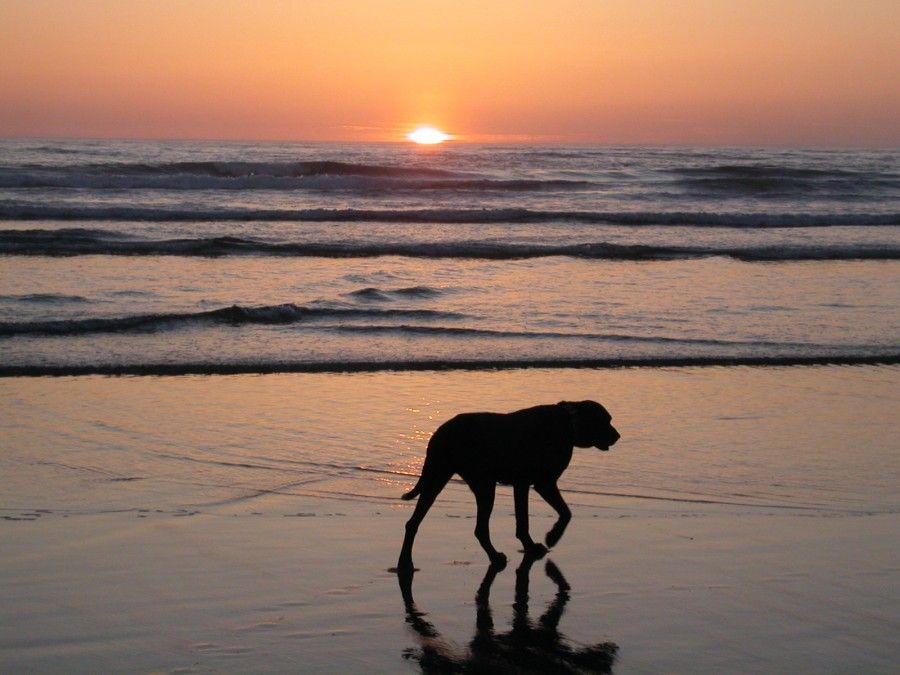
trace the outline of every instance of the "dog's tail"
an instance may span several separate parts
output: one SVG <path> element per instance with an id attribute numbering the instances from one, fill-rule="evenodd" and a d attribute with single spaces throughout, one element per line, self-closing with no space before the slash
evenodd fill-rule
<path id="1" fill-rule="evenodd" d="M 418 497 L 427 481 L 427 477 L 433 477 L 435 466 L 435 460 L 431 454 L 426 453 L 426 455 L 420 476 L 416 484 L 412 489 L 401 496 L 401 499 L 408 501 Z M 429 450 L 431 449 L 429 443 Z"/>
<path id="2" fill-rule="evenodd" d="M 448 471 L 442 458 L 440 440 L 442 436 L 440 427 L 429 441 L 420 476 L 415 486 L 409 491 L 401 495 L 401 499 L 408 501 L 417 498 L 424 488 L 431 488 L 434 484 L 438 484 L 435 494 L 439 491 L 452 475 L 452 471 Z"/>

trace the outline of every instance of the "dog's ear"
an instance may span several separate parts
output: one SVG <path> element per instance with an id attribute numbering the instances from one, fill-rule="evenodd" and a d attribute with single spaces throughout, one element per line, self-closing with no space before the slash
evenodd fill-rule
<path id="1" fill-rule="evenodd" d="M 610 419 L 610 415 L 602 405 L 590 400 L 576 402 L 562 401 L 558 405 L 567 411 L 572 421 L 574 444 L 579 447 L 590 447 L 595 446 L 602 449 L 607 449 L 610 443 L 607 439 Z"/>
<path id="2" fill-rule="evenodd" d="M 573 444 L 579 447 L 588 447 L 592 445 L 588 437 L 588 427 L 582 418 L 581 404 L 577 402 L 561 401 L 556 405 L 566 412 L 571 424 Z"/>

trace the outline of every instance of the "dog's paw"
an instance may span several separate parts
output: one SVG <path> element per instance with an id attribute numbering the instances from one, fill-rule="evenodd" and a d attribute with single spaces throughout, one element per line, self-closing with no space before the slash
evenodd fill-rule
<path id="1" fill-rule="evenodd" d="M 420 571 L 420 568 L 411 566 L 398 566 L 396 567 L 391 567 L 387 569 L 387 572 L 399 575 L 410 574 Z"/>
<path id="2" fill-rule="evenodd" d="M 548 551 L 547 547 L 541 544 L 537 543 L 533 543 L 533 544 L 525 548 L 523 552 L 525 556 L 533 559 L 537 559 L 541 558 L 546 555 Z"/>
<path id="3" fill-rule="evenodd" d="M 506 566 L 507 562 L 507 557 L 504 553 L 500 552 L 495 552 L 494 554 L 489 556 L 491 566 L 494 566 L 502 568 Z"/>
<path id="4" fill-rule="evenodd" d="M 547 532 L 545 538 L 545 542 L 548 548 L 554 547 L 561 539 L 565 531 L 565 525 L 561 526 L 557 525 Z"/>
<path id="5" fill-rule="evenodd" d="M 411 557 L 401 557 L 398 561 L 397 566 L 389 568 L 387 572 L 398 574 L 398 575 L 411 574 L 419 570 L 413 564 Z"/>

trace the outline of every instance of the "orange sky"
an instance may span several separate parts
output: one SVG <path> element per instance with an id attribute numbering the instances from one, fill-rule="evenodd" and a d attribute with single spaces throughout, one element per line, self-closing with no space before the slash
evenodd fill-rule
<path id="1" fill-rule="evenodd" d="M 894 0 L 257 0 L 0 0 L 0 136 L 187 138 L 317 140 L 398 140 L 417 123 L 435 124 L 464 140 L 809 145 L 900 146 L 900 2 Z"/>

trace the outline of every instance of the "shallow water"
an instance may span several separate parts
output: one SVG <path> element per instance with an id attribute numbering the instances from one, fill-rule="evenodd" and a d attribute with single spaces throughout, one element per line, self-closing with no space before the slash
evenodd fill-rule
<path id="1" fill-rule="evenodd" d="M 430 434 L 444 419 L 472 409 L 506 411 L 539 403 L 594 398 L 606 404 L 624 438 L 610 453 L 580 448 L 560 484 L 573 506 L 601 515 L 611 505 L 646 512 L 726 506 L 745 513 L 788 511 L 798 513 L 848 515 L 896 512 L 900 465 L 895 453 L 898 371 L 896 367 L 654 369 L 364 374 L 295 374 L 229 377 L 13 379 L 0 381 L 5 406 L 2 418 L 5 514 L 15 517 L 17 508 L 77 514 L 138 510 L 291 513 L 291 504 L 339 499 L 347 509 L 389 507 L 416 481 Z M 470 493 L 456 482 L 440 498 L 445 507 L 467 516 L 474 511 Z"/>

